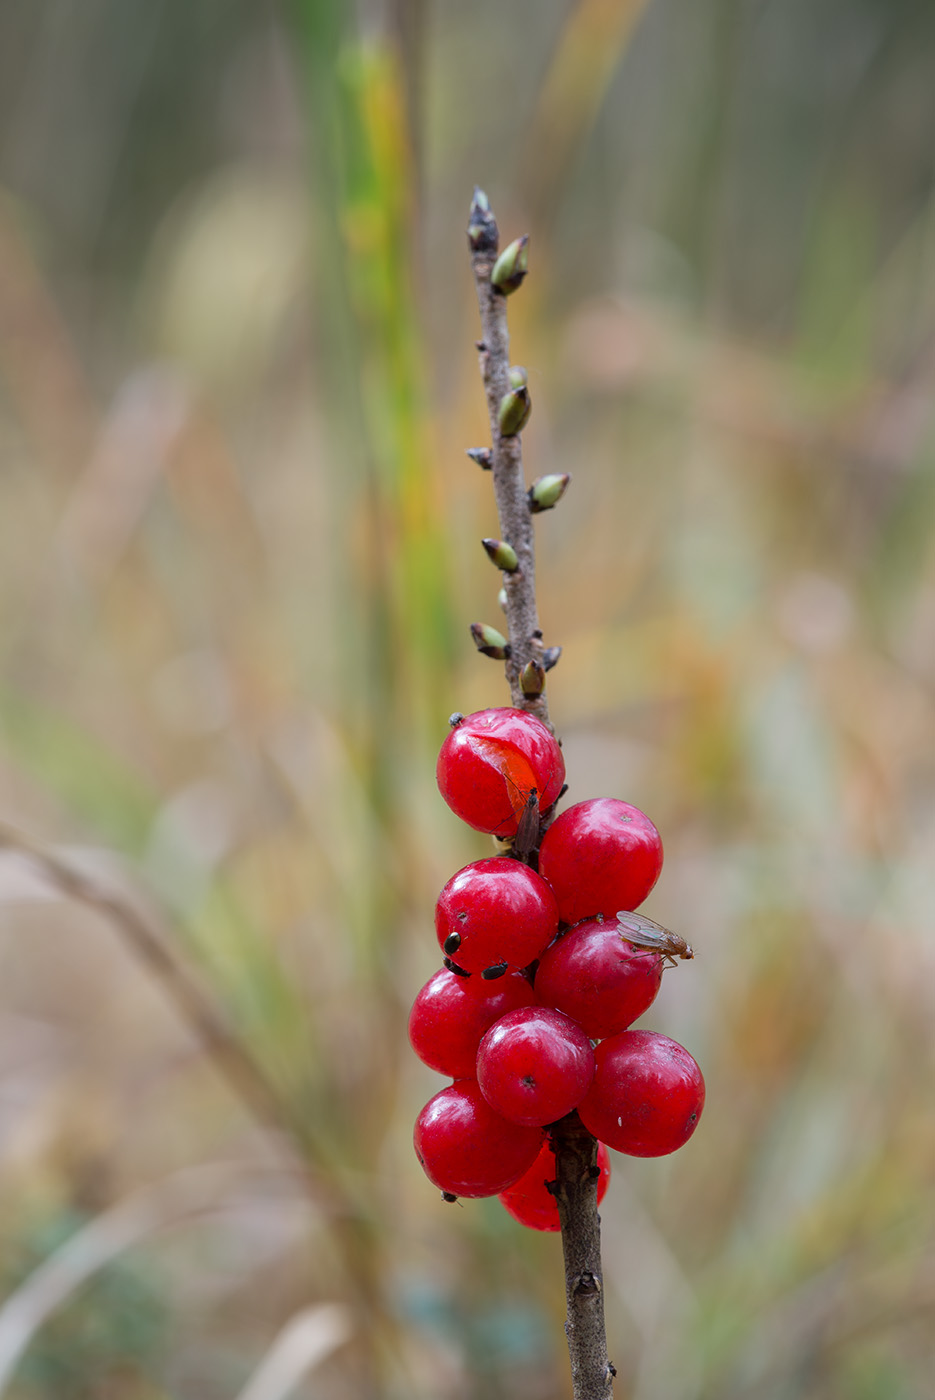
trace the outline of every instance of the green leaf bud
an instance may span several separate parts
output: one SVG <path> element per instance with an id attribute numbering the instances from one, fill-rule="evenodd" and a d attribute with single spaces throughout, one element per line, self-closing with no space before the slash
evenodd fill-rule
<path id="1" fill-rule="evenodd" d="M 505 637 L 497 629 L 485 624 L 473 623 L 470 629 L 474 643 L 479 652 L 494 659 L 503 660 L 509 656 L 509 646 Z"/>
<path id="2" fill-rule="evenodd" d="M 545 668 L 535 660 L 530 660 L 522 670 L 519 679 L 521 688 L 524 695 L 530 698 L 541 695 L 545 687 Z"/>
<path id="3" fill-rule="evenodd" d="M 507 594 L 505 588 L 501 588 L 499 591 L 497 600 L 500 607 L 503 612 L 506 613 L 507 607 Z"/>
<path id="4" fill-rule="evenodd" d="M 552 508 L 561 500 L 571 479 L 570 473 L 544 475 L 533 482 L 527 493 L 531 512 L 539 513 Z"/>
<path id="5" fill-rule="evenodd" d="M 491 274 L 491 283 L 496 290 L 506 296 L 519 288 L 528 271 L 528 236 L 524 235 L 507 246 L 497 259 Z"/>
<path id="6" fill-rule="evenodd" d="M 509 379 L 512 389 L 518 389 L 528 385 L 528 374 L 526 368 L 518 365 L 509 367 L 508 374 Z"/>
<path id="7" fill-rule="evenodd" d="M 512 546 L 506 542 L 495 539 L 486 538 L 481 541 L 484 548 L 492 562 L 500 569 L 509 573 L 515 572 L 518 568 L 518 558 Z"/>
<path id="8" fill-rule="evenodd" d="M 531 412 L 531 401 L 528 389 L 524 386 L 509 391 L 500 401 L 498 417 L 501 436 L 509 437 L 518 435 L 527 422 Z"/>

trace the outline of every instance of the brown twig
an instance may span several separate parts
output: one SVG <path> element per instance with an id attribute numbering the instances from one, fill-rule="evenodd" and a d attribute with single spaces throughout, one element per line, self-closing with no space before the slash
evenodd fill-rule
<path id="1" fill-rule="evenodd" d="M 548 706 L 544 689 L 535 699 L 524 696 L 518 677 L 529 660 L 542 663 L 544 649 L 536 605 L 534 533 L 523 473 L 521 435 L 503 436 L 499 422 L 500 403 L 510 389 L 509 335 L 507 321 L 507 297 L 491 286 L 491 275 L 497 255 L 499 238 L 496 223 L 483 193 L 476 190 L 469 223 L 472 263 L 483 335 L 477 345 L 492 434 L 491 465 L 501 536 L 516 552 L 519 568 L 504 575 L 510 654 L 505 664 L 513 706 L 531 711 L 548 725 Z"/>
<path id="2" fill-rule="evenodd" d="M 497 226 L 485 195 L 477 190 L 470 212 L 469 239 L 482 328 L 478 349 L 491 426 L 490 462 L 502 538 L 516 550 L 519 568 L 504 575 L 509 647 L 506 668 L 513 706 L 531 711 L 549 725 L 546 691 L 532 697 L 524 695 L 519 676 L 529 661 L 543 662 L 544 650 L 535 597 L 535 564 L 532 517 L 523 474 L 520 435 L 503 436 L 498 415 L 502 398 L 510 390 L 507 297 L 490 283 L 500 243 Z M 614 1370 L 607 1357 L 599 1221 L 596 1199 L 596 1141 L 574 1113 L 552 1127 L 550 1134 L 556 1158 L 555 1192 L 561 1222 L 566 1284 L 567 1315 L 566 1332 L 570 1355 L 574 1400 L 611 1400 Z"/>

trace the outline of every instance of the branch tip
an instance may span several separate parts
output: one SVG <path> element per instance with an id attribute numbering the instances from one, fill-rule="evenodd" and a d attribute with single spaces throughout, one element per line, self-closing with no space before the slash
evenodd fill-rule
<path id="1" fill-rule="evenodd" d="M 499 246 L 499 232 L 485 192 L 478 187 L 475 187 L 469 218 L 468 233 L 468 240 L 471 248 L 475 253 L 495 255 Z"/>

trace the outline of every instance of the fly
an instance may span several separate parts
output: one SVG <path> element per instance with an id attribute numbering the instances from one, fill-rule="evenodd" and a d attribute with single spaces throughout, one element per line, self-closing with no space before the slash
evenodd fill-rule
<path id="1" fill-rule="evenodd" d="M 538 790 L 534 787 L 529 790 L 520 816 L 516 835 L 513 839 L 512 845 L 514 854 L 521 858 L 528 856 L 537 848 L 539 839 L 540 817 L 538 795 Z"/>
<path id="2" fill-rule="evenodd" d="M 676 958 L 685 960 L 694 958 L 693 948 L 682 937 L 643 915 L 629 911 L 618 911 L 616 917 L 623 937 L 634 946 L 656 951 L 662 955 L 665 966 L 676 966 Z"/>
<path id="3" fill-rule="evenodd" d="M 494 835 L 508 843 L 514 856 L 525 861 L 538 848 L 541 819 L 537 779 L 532 767 L 522 754 L 497 740 L 479 736 L 475 742 L 476 751 L 502 776 L 507 797 L 517 828 L 514 837 L 502 836 L 502 828 L 506 827 L 511 818 L 506 818 Z"/>

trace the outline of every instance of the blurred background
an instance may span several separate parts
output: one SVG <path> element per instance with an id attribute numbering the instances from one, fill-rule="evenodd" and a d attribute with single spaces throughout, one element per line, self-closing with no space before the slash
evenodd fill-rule
<path id="1" fill-rule="evenodd" d="M 443 807 L 433 773 L 448 714 L 508 701 L 501 668 L 474 653 L 468 624 L 498 621 L 497 579 L 478 542 L 497 531 L 489 480 L 463 453 L 488 442 L 464 227 L 474 183 L 488 191 L 504 240 L 530 233 L 530 276 L 510 304 L 514 359 L 528 367 L 535 410 L 524 440 L 527 475 L 571 471 L 569 495 L 538 523 L 540 617 L 564 658 L 550 677 L 551 716 L 564 741 L 572 800 L 612 794 L 644 807 L 663 833 L 667 864 L 645 911 L 691 939 L 697 960 L 670 973 L 645 1024 L 685 1043 L 708 1078 L 706 1117 L 684 1151 L 656 1162 L 617 1157 L 603 1216 L 608 1324 L 619 1395 L 637 1400 L 922 1400 L 935 1374 L 935 860 L 935 150 L 935 9 L 923 0 L 360 0 L 84 0 L 0 5 L 0 813 L 124 899 L 121 915 L 73 898 L 14 845 L 0 854 L 0 1393 L 16 1400 L 271 1400 L 287 1394 L 331 1400 L 567 1400 L 560 1242 L 522 1231 L 492 1200 L 444 1206 L 412 1156 L 411 1121 L 442 1082 L 410 1054 L 404 1026 L 412 998 L 437 965 L 432 904 L 450 873 L 490 849 Z M 174 973 L 142 956 L 125 914 L 139 909 L 173 954 Z M 228 1027 L 208 1054 L 203 1030 L 212 1015 Z"/>

